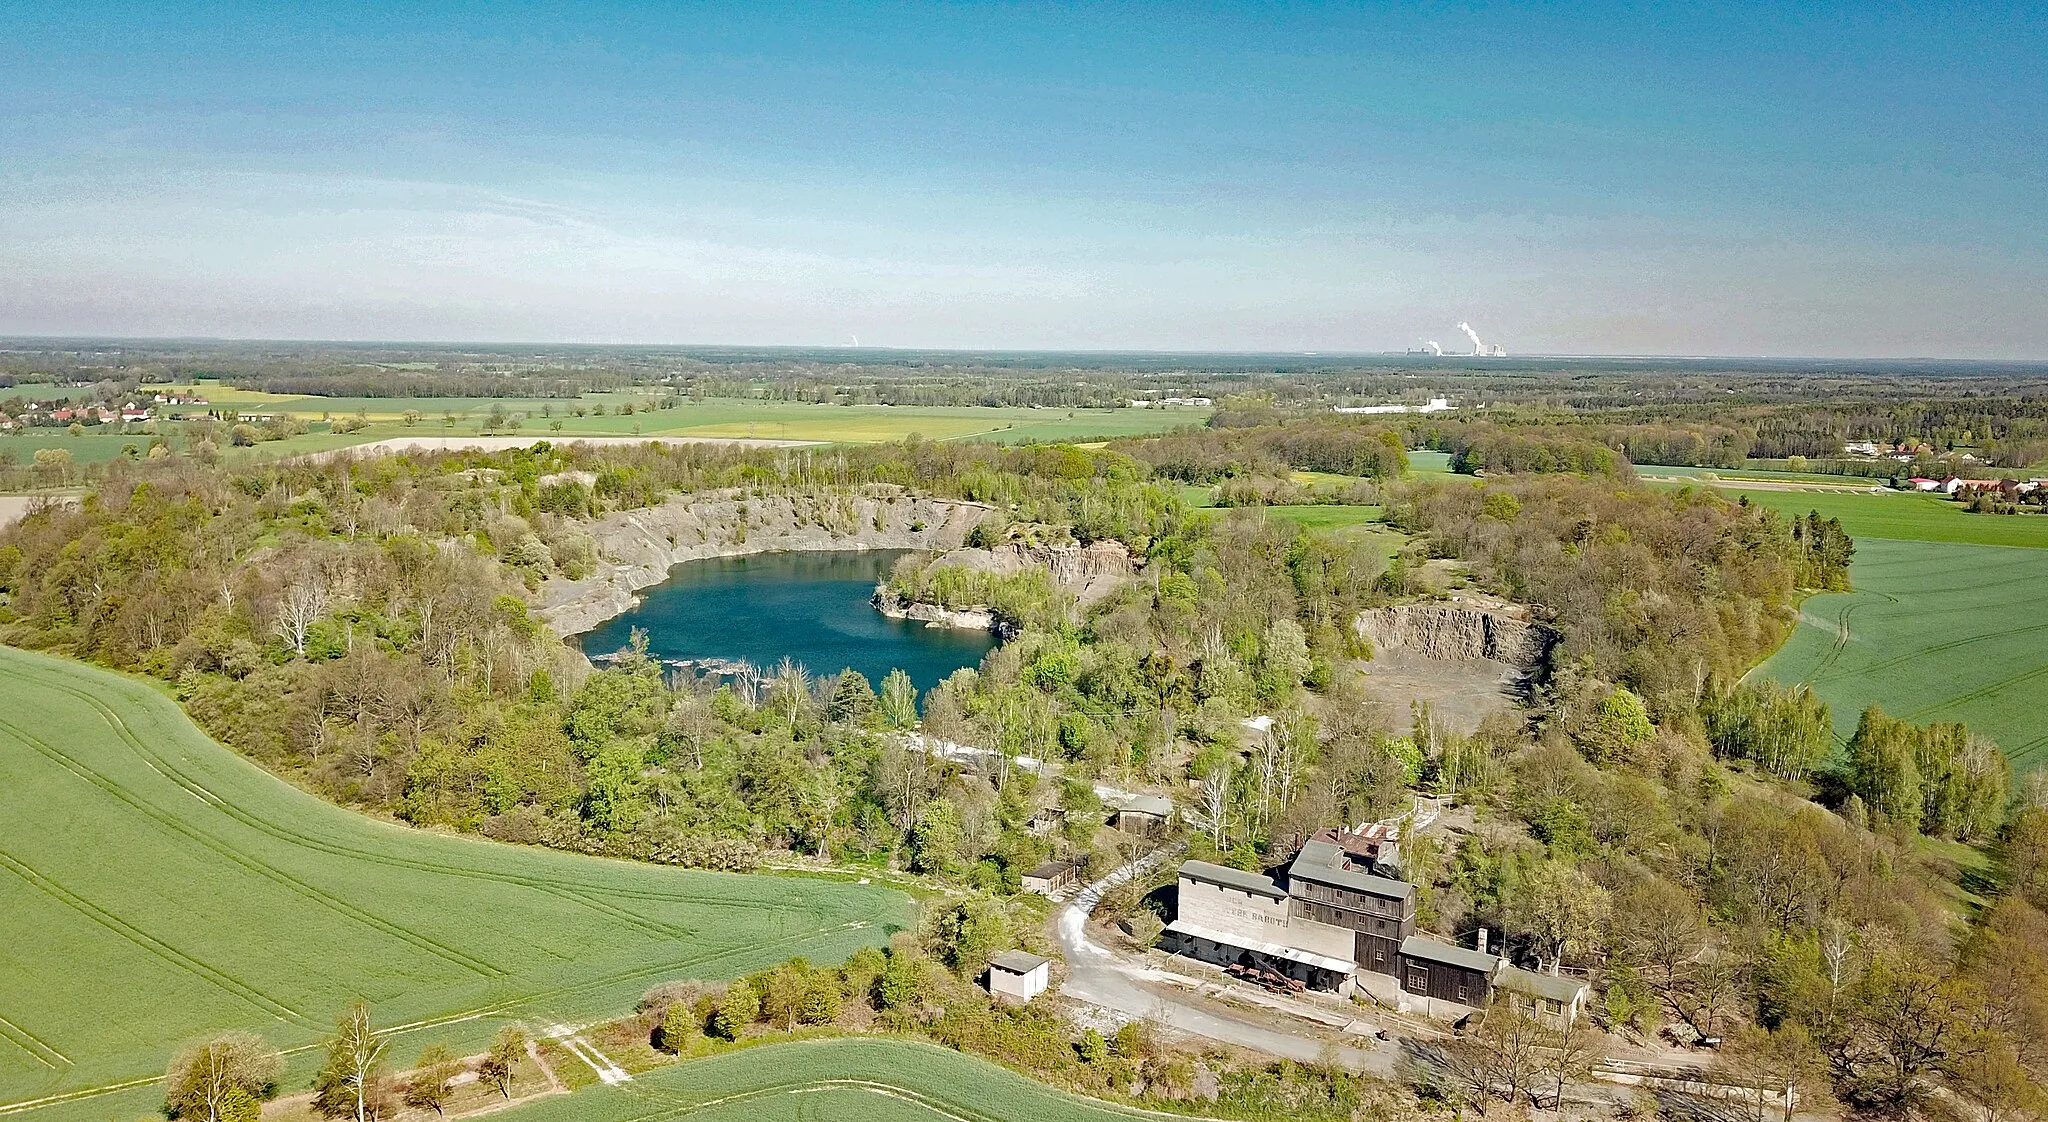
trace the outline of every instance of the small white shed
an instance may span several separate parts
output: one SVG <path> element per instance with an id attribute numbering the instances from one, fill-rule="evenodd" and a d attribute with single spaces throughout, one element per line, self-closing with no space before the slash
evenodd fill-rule
<path id="1" fill-rule="evenodd" d="M 993 997 L 1026 1003 L 1049 988 L 1050 960 L 1021 950 L 1009 950 L 995 956 L 990 961 L 988 976 L 988 991 Z"/>

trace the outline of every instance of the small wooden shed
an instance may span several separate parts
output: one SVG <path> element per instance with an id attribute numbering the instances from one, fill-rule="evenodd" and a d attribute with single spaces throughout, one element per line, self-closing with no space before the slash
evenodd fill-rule
<path id="1" fill-rule="evenodd" d="M 1047 861 L 1022 875 L 1021 886 L 1024 891 L 1051 896 L 1076 886 L 1079 882 L 1079 871 L 1074 862 L 1067 860 Z"/>

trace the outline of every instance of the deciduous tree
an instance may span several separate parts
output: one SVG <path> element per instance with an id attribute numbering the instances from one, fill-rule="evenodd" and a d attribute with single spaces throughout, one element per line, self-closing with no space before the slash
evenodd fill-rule
<path id="1" fill-rule="evenodd" d="M 246 1110 L 243 1100 L 259 1101 L 270 1093 L 279 1072 L 280 1058 L 260 1037 L 246 1033 L 228 1033 L 180 1051 L 173 1060 L 166 1075 L 166 1106 L 173 1117 L 200 1122 L 230 1122 L 236 1109 Z"/>
<path id="2" fill-rule="evenodd" d="M 517 1062 L 526 1054 L 527 1042 L 524 1033 L 516 1026 L 506 1025 L 499 1031 L 479 1069 L 479 1076 L 494 1085 L 505 1098 L 509 1100 Z"/>
<path id="3" fill-rule="evenodd" d="M 328 1118 L 354 1117 L 355 1122 L 372 1122 L 389 1108 L 390 1093 L 384 1060 L 388 1043 L 373 1032 L 368 1006 L 359 1000 L 351 1004 L 338 1021 L 335 1035 L 328 1041 L 326 1061 L 316 1077 L 314 1107 Z"/>
<path id="4" fill-rule="evenodd" d="M 435 1042 L 422 1050 L 407 1081 L 404 1099 L 407 1105 L 423 1109 L 432 1109 L 437 1115 L 442 1114 L 452 1093 L 450 1083 L 462 1070 L 461 1061 L 444 1045 Z"/>

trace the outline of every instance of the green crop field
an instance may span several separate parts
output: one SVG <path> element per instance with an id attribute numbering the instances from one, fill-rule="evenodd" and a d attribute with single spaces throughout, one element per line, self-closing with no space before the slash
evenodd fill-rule
<path id="1" fill-rule="evenodd" d="M 2033 698 L 2048 675 L 2048 604 L 2031 595 L 2037 581 L 2048 576 L 2048 516 L 1972 514 L 1950 499 L 1924 494 L 1728 489 L 1726 493 L 1794 517 L 1813 511 L 1838 519 L 1856 541 L 1851 593 L 1815 595 L 1802 605 L 1799 624 L 1785 645 L 1755 671 L 1785 683 L 1806 682 L 1829 704 L 1839 737 L 1848 738 L 1862 710 L 1872 702 L 1913 721 L 1958 720 L 1997 741 L 2018 772 L 2048 765 L 2048 729 L 2034 712 Z"/>
<path id="2" fill-rule="evenodd" d="M 117 458 L 129 451 L 138 456 L 146 454 L 154 436 L 138 433 L 122 434 L 95 426 L 74 437 L 63 428 L 43 428 L 22 430 L 0 437 L 0 459 L 23 465 L 34 463 L 36 450 L 54 448 L 69 451 L 75 463 L 104 463 Z"/>
<path id="3" fill-rule="evenodd" d="M 1101 1102 L 1073 1097 L 996 1065 L 932 1045 L 903 1040 L 843 1038 L 756 1047 L 641 1073 L 629 1084 L 596 1087 L 514 1108 L 503 1116 L 509 1122 L 638 1122 L 685 1117 L 701 1122 L 1119 1122 L 1148 1115 Z"/>
<path id="4" fill-rule="evenodd" d="M 1847 493 L 1740 489 L 1726 488 L 1726 494 L 1791 515 L 1803 515 L 1812 510 L 1841 520 L 1845 530 L 1858 541 L 1867 538 L 2048 548 L 2048 516 L 2027 514 L 2011 515 L 1971 514 L 1960 504 L 1946 498 L 1920 493 Z"/>
<path id="5" fill-rule="evenodd" d="M 393 1047 L 404 1058 L 429 1039 L 474 1048 L 505 1018 L 574 1023 L 623 1012 L 650 983 L 681 977 L 724 977 L 798 955 L 833 962 L 911 922 L 911 902 L 895 891 L 822 879 L 718 874 L 599 859 L 419 831 L 367 819 L 292 788 L 204 737 L 171 701 L 140 682 L 49 657 L 0 647 L 0 926 L 0 1115 L 56 1096 L 52 1117 L 134 1115 L 150 1110 L 165 1060 L 180 1042 L 226 1028 L 254 1029 L 285 1049 L 315 1044 L 347 1001 L 364 997 L 382 1026 L 420 1026 Z M 64 1101 L 65 1095 L 137 1081 L 129 1092 Z"/>
<path id="6" fill-rule="evenodd" d="M 2019 772 L 2048 763 L 2048 722 L 2042 721 L 2038 699 L 2048 678 L 2048 600 L 2034 595 L 2048 579 L 2048 550 L 1859 537 L 1852 573 L 1854 592 L 1813 596 L 1802 606 L 1800 624 L 1788 642 L 1757 671 L 1786 683 L 1805 682 L 1830 706 L 1839 736 L 1849 736 L 1863 707 L 1873 702 L 1914 721 L 1960 720 L 1997 741 Z"/>

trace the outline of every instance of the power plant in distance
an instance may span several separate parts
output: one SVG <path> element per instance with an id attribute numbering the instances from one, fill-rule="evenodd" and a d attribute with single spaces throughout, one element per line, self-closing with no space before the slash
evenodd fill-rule
<path id="1" fill-rule="evenodd" d="M 1488 345 L 1482 342 L 1474 329 L 1468 323 L 1460 321 L 1456 326 L 1471 340 L 1474 348 L 1469 357 L 1508 357 L 1504 347 L 1498 344 Z M 1434 356 L 1442 356 L 1446 353 L 1440 343 L 1434 340 L 1428 340 L 1420 351 L 1411 351 L 1406 353 L 1414 354 L 1418 353 Z"/>

